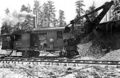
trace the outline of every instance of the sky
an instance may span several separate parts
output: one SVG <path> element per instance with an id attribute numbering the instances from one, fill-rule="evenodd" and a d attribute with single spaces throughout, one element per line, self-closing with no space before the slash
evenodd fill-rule
<path id="1" fill-rule="evenodd" d="M 77 0 L 52 0 L 50 1 L 54 1 L 54 3 L 56 10 L 56 15 L 58 18 L 58 13 L 59 9 L 63 10 L 65 13 L 65 19 L 66 17 L 65 21 L 68 23 L 70 23 L 68 22 L 75 18 L 76 14 L 75 8 L 76 10 L 75 3 Z M 2 17 L 3 18 L 5 13 L 5 9 L 8 8 L 10 9 L 10 12 L 16 11 L 15 10 L 19 12 L 20 10 L 21 5 L 23 4 L 27 5 L 28 4 L 30 4 L 32 8 L 34 4 L 34 0 L 1 0 L 0 3 L 0 25 L 2 21 Z M 110 0 L 83 0 L 85 5 L 84 9 L 88 9 L 89 6 L 93 4 L 94 1 L 96 7 L 98 7 L 102 5 L 107 1 L 112 1 Z M 49 0 L 37 0 L 41 2 L 39 3 L 42 4 L 47 1 Z"/>

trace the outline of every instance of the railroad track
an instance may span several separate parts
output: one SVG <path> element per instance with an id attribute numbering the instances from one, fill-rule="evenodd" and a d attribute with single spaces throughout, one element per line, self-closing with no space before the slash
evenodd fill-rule
<path id="1" fill-rule="evenodd" d="M 63 60 L 63 58 L 50 56 L 51 57 L 44 57 L 30 58 L 14 57 L 8 57 L 1 59 L 0 58 L 0 62 L 9 62 L 7 63 L 12 62 L 18 62 L 16 63 L 21 62 L 25 63 L 23 62 L 36 63 L 34 62 L 39 63 L 55 63 L 57 65 L 58 64 L 62 64 L 60 63 L 65 64 L 91 64 L 104 65 L 120 65 L 120 61 L 112 61 L 98 60 L 78 60 L 68 59 L 64 58 Z"/>

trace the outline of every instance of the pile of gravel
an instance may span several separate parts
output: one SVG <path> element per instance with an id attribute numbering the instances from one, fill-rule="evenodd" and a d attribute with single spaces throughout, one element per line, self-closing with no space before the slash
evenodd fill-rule
<path id="1" fill-rule="evenodd" d="M 120 61 L 120 48 L 119 50 L 115 50 L 108 53 L 99 60 L 105 60 L 116 61 Z"/>
<path id="2" fill-rule="evenodd" d="M 86 56 L 87 56 L 87 55 L 89 51 L 89 49 L 92 44 L 93 43 L 89 42 L 85 44 L 80 44 L 77 46 L 78 48 L 79 55 L 83 57 Z"/>
<path id="3" fill-rule="evenodd" d="M 90 41 L 90 42 L 83 44 L 79 44 L 78 47 L 79 56 L 82 57 L 92 57 L 97 59 L 101 58 L 104 54 L 101 49 L 100 46 L 96 45 L 92 45 L 94 44 Z"/>
<path id="4" fill-rule="evenodd" d="M 100 47 L 96 45 L 97 46 L 92 46 L 92 42 L 89 42 L 85 44 L 79 44 L 78 47 L 79 54 L 81 54 L 75 59 L 88 60 L 105 60 L 116 61 L 120 61 L 120 49 L 112 51 L 108 52 L 110 53 L 104 54 L 105 53 L 101 51 Z"/>

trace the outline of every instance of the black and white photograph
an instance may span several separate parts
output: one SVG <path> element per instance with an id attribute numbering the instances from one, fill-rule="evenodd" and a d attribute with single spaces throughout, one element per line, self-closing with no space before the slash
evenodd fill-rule
<path id="1" fill-rule="evenodd" d="M 120 0 L 1 0 L 0 3 L 0 78 L 120 78 Z"/>

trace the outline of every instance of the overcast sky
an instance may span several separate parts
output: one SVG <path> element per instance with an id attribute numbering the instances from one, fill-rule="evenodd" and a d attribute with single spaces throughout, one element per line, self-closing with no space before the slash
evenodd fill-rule
<path id="1" fill-rule="evenodd" d="M 65 16 L 67 23 L 70 23 L 68 22 L 74 18 L 76 14 L 75 7 L 75 2 L 78 0 L 51 0 L 54 1 L 55 6 L 57 11 L 57 17 L 58 15 L 58 10 L 60 9 L 65 11 Z M 0 2 L 0 23 L 2 21 L 1 18 L 5 17 L 4 16 L 5 10 L 7 8 L 9 8 L 12 13 L 14 10 L 19 11 L 22 4 L 26 4 L 24 5 L 30 4 L 32 7 L 33 5 L 34 0 L 1 0 Z M 111 0 L 84 0 L 85 7 L 84 8 L 86 9 L 91 5 L 93 4 L 93 1 L 95 2 L 95 6 L 98 7 L 102 5 L 107 1 L 111 1 Z M 42 4 L 48 0 L 37 0 Z"/>

